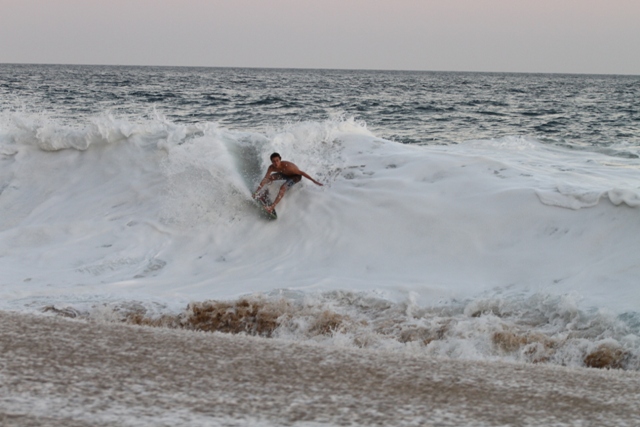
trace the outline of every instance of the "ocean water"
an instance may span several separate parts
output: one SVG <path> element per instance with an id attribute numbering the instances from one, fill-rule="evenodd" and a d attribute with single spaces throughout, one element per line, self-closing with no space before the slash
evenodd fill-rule
<path id="1" fill-rule="evenodd" d="M 44 312 L 109 322 L 125 321 L 169 327 L 246 333 L 333 346 L 359 347 L 473 360 L 499 360 L 640 370 L 640 76 L 613 76 L 413 72 L 21 65 L 0 64 L 0 310 Z M 306 180 L 292 188 L 278 206 L 278 221 L 262 219 L 250 196 L 264 174 L 274 150 L 325 185 L 319 188 Z"/>

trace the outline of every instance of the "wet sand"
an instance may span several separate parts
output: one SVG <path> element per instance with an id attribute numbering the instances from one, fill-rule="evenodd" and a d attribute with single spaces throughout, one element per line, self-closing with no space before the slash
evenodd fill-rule
<path id="1" fill-rule="evenodd" d="M 368 350 L 330 348 L 273 339 L 114 324 L 91 323 L 57 317 L 0 312 L 0 426 L 189 426 L 368 425 L 427 426 L 527 426 L 635 426 L 640 425 L 640 373 L 502 363 L 449 360 Z"/>

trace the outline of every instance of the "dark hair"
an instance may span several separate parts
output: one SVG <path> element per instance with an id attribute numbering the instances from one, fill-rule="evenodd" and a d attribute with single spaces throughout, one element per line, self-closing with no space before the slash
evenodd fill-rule
<path id="1" fill-rule="evenodd" d="M 275 152 L 272 155 L 271 153 L 270 160 L 272 160 L 276 157 L 280 158 L 281 160 L 281 157 L 279 153 Z"/>

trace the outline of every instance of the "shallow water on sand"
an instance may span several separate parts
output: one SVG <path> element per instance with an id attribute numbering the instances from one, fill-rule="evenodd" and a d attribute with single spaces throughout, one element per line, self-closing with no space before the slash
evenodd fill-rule
<path id="1" fill-rule="evenodd" d="M 328 425 L 384 425 L 415 426 L 582 425 L 616 426 L 637 424 L 640 420 L 640 376 L 636 373 L 500 363 L 458 361 L 411 355 L 325 347 L 282 340 L 223 334 L 209 334 L 99 323 L 88 323 L 57 318 L 0 312 L 0 362 L 4 368 L 0 373 L 0 420 L 5 426 L 44 425 L 56 426 L 147 425 L 309 426 Z"/>

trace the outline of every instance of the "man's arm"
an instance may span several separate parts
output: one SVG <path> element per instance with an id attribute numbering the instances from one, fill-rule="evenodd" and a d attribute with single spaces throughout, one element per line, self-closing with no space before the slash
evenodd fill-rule
<path id="1" fill-rule="evenodd" d="M 322 186 L 323 186 L 323 184 L 315 180 L 310 176 L 304 172 L 299 170 L 299 174 L 310 180 L 317 185 Z"/>
<path id="2" fill-rule="evenodd" d="M 294 164 L 290 162 L 286 162 L 285 167 L 284 173 L 288 175 L 301 175 L 315 183 L 317 185 L 322 186 L 324 185 L 315 180 L 310 176 L 306 173 L 302 171 Z"/>
<path id="3" fill-rule="evenodd" d="M 254 199 L 256 198 L 259 192 L 264 185 L 269 182 L 269 178 L 274 169 L 275 168 L 271 165 L 270 165 L 263 179 L 260 183 L 258 187 L 252 195 Z"/>

